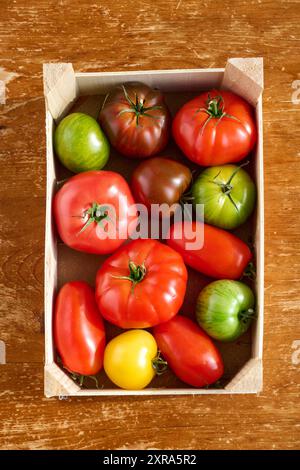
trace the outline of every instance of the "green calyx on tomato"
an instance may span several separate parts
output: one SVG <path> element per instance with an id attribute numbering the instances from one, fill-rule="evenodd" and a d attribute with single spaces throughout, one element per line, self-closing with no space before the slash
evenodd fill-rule
<path id="1" fill-rule="evenodd" d="M 254 183 L 248 174 L 243 168 L 248 162 L 239 166 L 227 165 L 207 168 L 201 173 L 192 186 L 193 204 L 204 204 L 204 220 L 208 223 L 224 229 L 235 229 L 246 221 L 251 214 L 254 208 L 256 196 L 256 189 Z"/>
<path id="2" fill-rule="evenodd" d="M 164 374 L 167 371 L 168 367 L 168 362 L 164 360 L 161 356 L 161 352 L 158 350 L 156 357 L 153 359 L 152 360 L 152 366 L 157 376 Z"/>
<path id="3" fill-rule="evenodd" d="M 209 116 L 207 120 L 205 121 L 203 125 L 202 130 L 203 131 L 205 127 L 211 119 L 216 119 L 220 120 L 224 117 L 239 121 L 240 120 L 231 115 L 226 113 L 224 110 L 224 101 L 222 96 L 220 95 L 213 98 L 211 98 L 210 94 L 208 94 L 208 98 L 206 102 L 206 108 L 200 108 L 195 112 L 200 112 L 200 111 L 204 112 Z M 216 125 L 217 125 L 219 121 L 217 121 Z"/>
<path id="4" fill-rule="evenodd" d="M 214 339 L 226 342 L 235 340 L 247 331 L 252 321 L 256 316 L 254 308 L 255 301 L 253 292 L 247 285 L 238 281 L 228 280 L 218 280 L 207 285 L 200 293 L 197 300 L 196 311 L 196 317 L 199 325 Z"/>
<path id="5" fill-rule="evenodd" d="M 121 110 L 118 115 L 119 116 L 125 113 L 134 113 L 136 116 L 136 126 L 140 125 L 139 124 L 139 119 L 140 115 L 143 115 L 151 118 L 156 119 L 156 116 L 149 114 L 149 111 L 160 109 L 162 109 L 162 107 L 158 105 L 151 106 L 147 107 L 143 105 L 145 105 L 146 98 L 140 99 L 137 93 L 135 95 L 135 102 L 132 100 L 128 94 L 124 85 L 122 85 L 122 88 L 124 92 L 124 95 L 130 106 L 130 107 L 126 109 L 126 108 Z"/>
<path id="6" fill-rule="evenodd" d="M 103 220 L 111 220 L 110 216 L 108 214 L 108 206 L 106 205 L 102 205 L 95 202 L 94 202 L 90 208 L 85 211 L 84 216 L 85 218 L 87 214 L 89 216 L 87 221 L 83 227 L 81 229 L 79 233 L 82 233 L 90 224 L 94 222 L 102 226 L 103 224 L 102 225 Z"/>
<path id="7" fill-rule="evenodd" d="M 78 383 L 81 388 L 84 384 L 84 380 L 87 379 L 92 379 L 95 383 L 96 388 L 99 389 L 99 383 L 97 377 L 93 375 L 88 375 L 77 374 L 73 372 L 70 372 L 72 378 L 74 382 Z"/>
<path id="8" fill-rule="evenodd" d="M 143 262 L 141 265 L 136 265 L 133 261 L 129 261 L 128 265 L 129 267 L 129 276 L 116 276 L 112 275 L 113 278 L 119 279 L 128 280 L 132 282 L 132 293 L 134 290 L 135 285 L 142 281 L 146 274 L 146 268 Z"/>
<path id="9" fill-rule="evenodd" d="M 248 165 L 249 162 L 246 162 L 241 165 L 235 168 L 228 180 L 228 181 L 224 182 L 217 180 L 217 178 L 221 172 L 221 169 L 218 174 L 214 177 L 212 182 L 220 187 L 221 190 L 224 195 L 227 195 L 230 201 L 234 206 L 237 211 L 239 211 L 237 205 L 233 199 L 231 193 L 234 187 L 231 183 L 233 179 L 237 173 L 242 167 Z"/>

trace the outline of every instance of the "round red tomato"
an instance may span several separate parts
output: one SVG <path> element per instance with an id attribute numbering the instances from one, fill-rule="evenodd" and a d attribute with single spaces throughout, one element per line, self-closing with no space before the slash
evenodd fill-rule
<path id="1" fill-rule="evenodd" d="M 224 369 L 222 359 L 219 352 L 207 334 L 192 321 L 185 317 L 179 315 L 169 321 L 156 326 L 153 331 L 155 339 L 162 354 L 163 358 L 167 361 L 168 365 L 178 378 L 190 385 L 196 387 L 201 387 L 209 385 L 217 381 L 223 375 Z"/>
<path id="2" fill-rule="evenodd" d="M 198 164 L 204 166 L 211 166 L 240 161 L 253 149 L 257 139 L 257 134 L 254 111 L 250 104 L 241 97 L 229 91 L 212 90 L 208 92 L 203 93 L 185 104 L 177 113 L 173 122 L 173 135 L 177 144 L 188 158 Z"/>
<path id="3" fill-rule="evenodd" d="M 252 258 L 252 254 L 246 243 L 231 233 L 219 228 L 198 222 L 186 221 L 182 223 L 177 223 L 171 226 L 167 241 L 168 245 L 180 253 L 183 258 L 185 263 L 194 269 L 210 277 L 221 279 L 238 279 L 242 276 L 245 269 Z M 201 232 L 203 229 L 203 245 L 198 248 L 193 248 L 192 245 L 196 240 L 196 234 Z"/>
<path id="4" fill-rule="evenodd" d="M 131 82 L 115 87 L 107 96 L 105 100 L 101 111 L 99 115 L 99 121 L 111 144 L 122 154 L 129 157 L 142 158 L 148 157 L 157 153 L 163 150 L 167 144 L 169 138 L 171 119 L 169 111 L 165 103 L 163 95 L 160 91 L 151 89 L 148 85 L 138 82 Z"/>
<path id="5" fill-rule="evenodd" d="M 67 282 L 60 290 L 56 300 L 54 316 L 54 337 L 55 345 L 64 365 L 69 371 L 82 375 L 93 375 L 99 372 L 102 367 L 105 347 L 105 334 L 104 325 L 96 304 L 93 289 L 86 283 L 82 281 Z"/>
<path id="6" fill-rule="evenodd" d="M 128 237 L 136 227 L 137 217 L 134 201 L 127 183 L 120 174 L 109 171 L 89 171 L 71 177 L 56 194 L 54 200 L 54 216 L 59 235 L 65 244 L 76 250 L 97 254 L 105 254 L 114 252 Z"/>
<path id="7" fill-rule="evenodd" d="M 186 289 L 187 277 L 187 271 L 181 256 L 177 252 L 165 245 L 153 239 L 139 239 L 133 241 L 121 248 L 104 262 L 97 273 L 96 282 L 96 300 L 101 313 L 106 320 L 122 328 L 147 328 L 168 320 L 177 314 L 183 302 Z"/>

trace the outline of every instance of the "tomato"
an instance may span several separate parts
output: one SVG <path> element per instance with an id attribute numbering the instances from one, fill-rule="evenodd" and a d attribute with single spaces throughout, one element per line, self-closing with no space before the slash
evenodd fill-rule
<path id="1" fill-rule="evenodd" d="M 246 221 L 254 209 L 256 193 L 255 185 L 247 172 L 240 167 L 232 165 L 226 165 L 222 166 L 218 166 L 205 169 L 195 181 L 192 188 L 193 204 L 204 204 L 204 220 L 208 223 L 226 229 L 235 229 Z"/>
<path id="2" fill-rule="evenodd" d="M 105 332 L 103 322 L 95 301 L 94 291 L 88 284 L 82 281 L 67 282 L 59 291 L 56 301 L 54 315 L 54 323 L 53 328 L 55 345 L 65 367 L 71 372 L 85 376 L 97 374 L 102 369 L 105 344 Z"/>
<path id="3" fill-rule="evenodd" d="M 144 388 L 150 383 L 157 373 L 157 369 L 162 365 L 166 366 L 166 362 L 161 360 L 158 354 L 157 345 L 155 339 L 149 332 L 142 330 L 130 330 L 115 337 L 110 341 L 106 347 L 104 355 L 104 369 L 107 375 L 114 384 L 124 389 L 131 390 L 139 390 Z"/>
<path id="4" fill-rule="evenodd" d="M 177 252 L 165 245 L 153 239 L 139 239 L 133 241 L 121 248 L 104 262 L 97 273 L 96 282 L 96 300 L 103 317 L 110 322 L 122 328 L 147 328 L 168 320 L 177 314 L 183 302 L 187 280 L 187 272 L 181 256 Z"/>
<path id="5" fill-rule="evenodd" d="M 195 387 L 202 387 L 213 383 L 220 379 L 224 372 L 224 368 L 221 356 L 214 344 L 204 331 L 199 328 L 193 321 L 185 317 L 178 315 L 172 319 L 155 327 L 153 333 L 159 349 L 163 357 L 167 361 L 168 365 L 179 379 L 188 384 Z"/>
<path id="6" fill-rule="evenodd" d="M 178 111 L 173 121 L 173 136 L 177 144 L 188 158 L 198 164 L 204 166 L 211 166 L 240 161 L 253 149 L 257 139 L 257 132 L 253 108 L 243 98 L 229 91 L 212 90 L 202 94 L 188 102 Z"/>
<path id="7" fill-rule="evenodd" d="M 134 201 L 126 181 L 120 174 L 109 171 L 93 171 L 82 173 L 70 178 L 56 194 L 54 200 L 54 215 L 59 235 L 65 244 L 76 250 L 97 254 L 105 254 L 113 252 L 125 241 L 136 226 L 137 218 Z"/>
<path id="8" fill-rule="evenodd" d="M 164 101 L 162 93 L 157 90 L 153 90 L 149 86 L 139 82 L 131 82 L 115 88 L 107 95 L 100 113 L 99 118 L 100 123 L 109 139 L 111 144 L 122 154 L 129 157 L 142 158 L 148 157 L 158 153 L 164 149 L 169 139 L 171 118 L 169 111 Z"/>
<path id="9" fill-rule="evenodd" d="M 252 290 L 246 285 L 240 282 L 231 280 L 218 280 L 207 285 L 200 293 L 197 300 L 196 313 L 196 317 L 199 324 L 211 337 L 221 341 L 233 341 L 242 335 L 249 327 L 255 315 L 254 310 L 254 304 L 255 300 Z"/>
<path id="10" fill-rule="evenodd" d="M 72 113 L 64 118 L 56 128 L 54 136 L 54 146 L 56 154 L 63 165 L 74 173 L 91 170 L 99 170 L 103 168 L 109 159 L 110 147 L 108 141 L 96 120 L 90 116 L 83 113 Z"/>
<path id="11" fill-rule="evenodd" d="M 199 222 L 195 222 L 184 221 L 186 222 L 173 224 L 168 235 L 167 244 L 181 254 L 185 263 L 194 269 L 208 276 L 216 278 L 239 279 L 243 273 L 252 256 L 250 249 L 244 242 L 234 235 L 224 230 Z M 193 244 L 196 239 L 196 233 L 203 230 L 203 247 L 190 249 L 189 244 Z M 190 232 L 194 235 L 189 239 L 186 234 Z"/>
<path id="12" fill-rule="evenodd" d="M 151 209 L 151 204 L 166 204 L 170 207 L 175 203 L 179 202 L 183 194 L 190 185 L 192 178 L 192 174 L 189 168 L 174 160 L 168 158 L 154 157 L 141 163 L 135 170 L 132 177 L 131 186 L 135 200 L 140 203 L 144 204 L 149 209 Z"/>
<path id="13" fill-rule="evenodd" d="M 192 189 L 193 204 L 204 204 L 204 219 L 207 223 L 230 230 L 238 227 L 246 221 L 254 209 L 256 192 L 255 186 L 248 173 L 240 167 L 233 165 L 223 165 L 206 168 L 194 182 Z"/>

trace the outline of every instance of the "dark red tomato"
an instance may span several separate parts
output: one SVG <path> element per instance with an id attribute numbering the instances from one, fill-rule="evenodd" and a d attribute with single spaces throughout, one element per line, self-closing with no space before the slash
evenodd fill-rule
<path id="1" fill-rule="evenodd" d="M 163 150 L 167 144 L 170 133 L 171 117 L 161 92 L 152 89 L 145 84 L 138 82 L 130 82 L 115 88 L 107 95 L 101 111 L 99 115 L 99 121 L 111 144 L 122 154 L 129 157 L 142 158 L 151 156 Z"/>
<path id="2" fill-rule="evenodd" d="M 178 203 L 190 184 L 192 179 L 192 174 L 189 168 L 177 161 L 166 158 L 158 157 L 154 157 L 141 163 L 135 170 L 132 177 L 131 186 L 135 200 L 140 203 L 144 204 L 149 209 L 151 209 L 151 204 L 167 204 L 170 208 L 174 203 Z"/>
<path id="3" fill-rule="evenodd" d="M 177 314 L 182 305 L 186 289 L 187 277 L 187 271 L 181 256 L 177 252 L 165 245 L 153 239 L 139 239 L 133 241 L 121 248 L 104 262 L 97 273 L 96 282 L 96 299 L 100 312 L 106 320 L 122 328 L 146 328 L 168 320 Z"/>
<path id="4" fill-rule="evenodd" d="M 241 161 L 253 148 L 257 139 L 257 134 L 254 111 L 251 105 L 239 96 L 229 91 L 212 90 L 202 94 L 188 102 L 179 110 L 174 119 L 173 124 L 173 135 L 177 144 L 188 158 L 200 165 L 207 166 L 221 165 L 227 163 Z"/>
<path id="5" fill-rule="evenodd" d="M 153 333 L 159 349 L 161 351 L 163 358 L 167 361 L 170 368 L 180 380 L 194 387 L 201 387 L 209 385 L 220 379 L 224 371 L 223 361 L 219 352 L 207 334 L 191 320 L 185 317 L 178 315 L 172 319 L 155 327 Z"/>
<path id="6" fill-rule="evenodd" d="M 136 227 L 137 217 L 134 201 L 127 183 L 120 174 L 109 171 L 89 171 L 71 177 L 56 194 L 54 200 L 54 216 L 59 235 L 65 244 L 76 250 L 97 254 L 105 254 L 114 252 L 129 236 Z"/>
<path id="7" fill-rule="evenodd" d="M 92 288 L 86 283 L 82 281 L 73 281 L 65 284 L 59 291 L 56 301 L 54 316 L 54 339 L 56 348 L 62 360 L 63 365 L 70 371 L 84 376 L 93 375 L 99 372 L 102 367 L 105 347 L 105 334 L 104 325 L 99 311 L 96 304 L 94 292 Z"/>
<path id="8" fill-rule="evenodd" d="M 168 245 L 180 253 L 183 258 L 185 263 L 196 270 L 210 277 L 221 279 L 238 279 L 242 276 L 245 269 L 252 258 L 252 254 L 246 243 L 234 235 L 222 229 L 195 221 L 193 222 L 186 221 L 183 223 L 177 223 L 172 226 L 167 241 Z M 202 248 L 196 249 L 188 249 L 189 245 L 195 242 L 196 238 L 196 233 L 201 231 L 203 229 L 203 244 Z M 189 238 L 188 233 L 195 234 Z"/>

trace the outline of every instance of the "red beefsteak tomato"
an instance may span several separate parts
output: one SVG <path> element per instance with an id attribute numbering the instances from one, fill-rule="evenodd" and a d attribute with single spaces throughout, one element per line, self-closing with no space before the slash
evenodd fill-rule
<path id="1" fill-rule="evenodd" d="M 221 279 L 238 279 L 242 276 L 245 269 L 252 258 L 252 254 L 247 244 L 236 236 L 222 229 L 195 221 L 186 221 L 182 223 L 177 223 L 171 226 L 167 241 L 168 245 L 180 253 L 183 258 L 185 263 L 194 269 L 210 277 Z M 196 233 L 203 229 L 203 246 L 198 249 L 188 249 L 189 245 L 196 241 Z M 189 239 L 186 235 L 194 234 Z"/>
<path id="2" fill-rule="evenodd" d="M 201 387 L 209 385 L 220 379 L 224 371 L 223 361 L 219 352 L 214 344 L 207 334 L 191 320 L 188 318 L 179 315 L 170 320 L 157 326 L 152 330 L 159 349 L 161 351 L 163 358 L 167 361 L 170 368 L 180 380 L 194 387 Z"/>
<path id="3" fill-rule="evenodd" d="M 93 289 L 86 283 L 82 281 L 67 282 L 60 290 L 56 300 L 54 316 L 54 337 L 55 345 L 65 367 L 71 372 L 86 376 L 98 373 L 102 367 L 105 347 L 105 334 L 104 325 L 96 303 Z"/>
<path id="4" fill-rule="evenodd" d="M 188 158 L 198 164 L 204 166 L 211 166 L 240 161 L 253 149 L 257 139 L 257 134 L 254 111 L 250 104 L 241 97 L 229 91 L 212 90 L 208 92 L 203 93 L 185 104 L 177 113 L 173 121 L 173 125 L 172 129 L 174 138 L 177 144 Z"/>
<path id="5" fill-rule="evenodd" d="M 187 277 L 187 271 L 181 256 L 177 252 L 165 245 L 153 239 L 139 239 L 126 244 L 104 262 L 97 273 L 96 282 L 96 299 L 100 312 L 106 320 L 122 328 L 147 328 L 168 320 L 177 314 L 183 302 L 186 289 Z"/>
<path id="6" fill-rule="evenodd" d="M 151 156 L 163 150 L 167 144 L 170 135 L 171 119 L 169 111 L 165 103 L 163 95 L 160 91 L 151 89 L 148 85 L 138 82 L 131 82 L 114 88 L 106 97 L 101 111 L 99 115 L 99 121 L 111 144 L 122 154 L 128 157 L 143 158 Z"/>
<path id="7" fill-rule="evenodd" d="M 129 236 L 136 226 L 137 214 L 133 198 L 127 182 L 120 174 L 109 171 L 89 171 L 77 175 L 70 178 L 56 194 L 54 200 L 54 215 L 59 235 L 65 244 L 76 250 L 97 254 L 108 254 L 116 250 Z"/>

